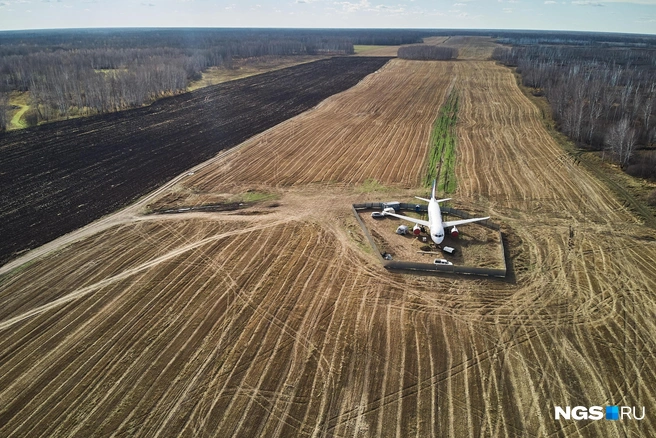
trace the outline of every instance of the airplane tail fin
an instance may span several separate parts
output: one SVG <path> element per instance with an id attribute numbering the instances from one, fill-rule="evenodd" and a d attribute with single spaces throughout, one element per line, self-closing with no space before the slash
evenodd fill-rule
<path id="1" fill-rule="evenodd" d="M 435 178 L 432 188 L 432 192 L 431 199 L 435 199 L 436 184 L 436 180 Z"/>

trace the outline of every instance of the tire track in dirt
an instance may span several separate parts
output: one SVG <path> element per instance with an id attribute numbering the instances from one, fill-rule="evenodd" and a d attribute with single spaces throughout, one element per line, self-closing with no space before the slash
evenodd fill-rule
<path id="1" fill-rule="evenodd" d="M 281 346 L 284 336 L 278 335 L 271 355 L 266 361 L 262 370 L 254 374 L 254 378 L 259 375 L 259 379 L 254 387 L 258 388 L 263 385 L 265 377 L 269 374 L 272 361 L 274 360 L 276 355 L 280 354 Z M 301 269 L 302 272 L 308 271 L 308 277 L 305 283 L 311 279 L 314 274 L 316 267 L 312 255 L 315 251 L 321 251 L 322 247 L 316 244 L 317 242 L 310 240 L 307 243 L 306 250 L 310 248 L 314 244 L 308 257 L 299 256 L 299 259 L 304 260 L 304 264 Z M 236 425 L 234 434 L 239 434 L 240 429 L 243 425 L 246 417 L 242 414 L 240 422 Z M 295 288 L 299 281 L 305 280 L 303 277 L 297 276 L 291 283 L 291 288 Z M 253 399 L 251 399 L 243 411 L 245 413 L 250 411 Z M 225 410 L 224 418 L 236 418 L 236 416 L 231 416 L 229 410 Z M 245 372 L 245 379 L 248 379 L 249 374 L 253 374 L 250 369 Z M 297 300 L 285 306 L 296 306 Z M 315 269 L 307 269 L 310 263 L 315 266 Z M 267 331 L 267 337 L 271 332 Z M 283 380 L 278 384 L 284 384 Z M 318 259 L 323 258 L 319 255 Z M 293 362 L 289 366 L 293 366 Z M 267 340 L 265 339 L 262 344 Z"/>
<path id="2" fill-rule="evenodd" d="M 247 353 L 245 349 L 233 362 L 233 366 L 228 370 L 219 371 L 215 378 L 218 378 L 223 381 L 220 391 L 215 394 L 214 401 L 218 401 L 220 397 L 224 392 L 233 390 L 233 388 L 227 386 L 232 378 L 239 379 L 238 376 L 246 374 L 256 361 L 250 360 L 246 365 L 240 364 Z M 266 332 L 268 326 L 281 328 L 276 324 L 277 318 L 276 314 L 277 310 L 269 304 L 266 304 L 271 308 L 264 311 L 266 318 L 260 319 L 255 329 L 255 332 Z M 287 271 L 290 273 L 297 261 L 297 258 L 290 258 L 282 265 L 283 272 Z M 262 312 L 261 306 L 249 301 L 248 306 L 251 313 L 251 317 L 256 316 L 258 312 Z M 258 351 L 268 352 L 273 351 L 273 347 L 268 346 L 263 350 L 264 346 L 257 343 L 255 353 L 249 353 L 251 358 L 256 357 Z M 236 341 L 235 346 L 239 345 L 241 339 L 246 339 L 245 336 L 249 336 L 248 344 L 250 344 L 254 336 L 253 332 L 242 332 Z M 277 268 L 280 270 L 281 266 L 275 264 L 266 268 L 270 272 Z M 253 290 L 258 290 L 261 288 L 262 280 L 259 280 Z M 216 409 L 215 403 L 212 403 L 207 415 Z M 295 245 L 302 245 L 307 248 L 307 244 L 296 240 Z M 209 421 L 206 415 L 204 421 Z M 226 410 L 221 408 L 220 413 Z M 291 274 L 287 274 L 287 279 Z M 233 350 L 236 355 L 237 350 Z M 234 354 L 230 351 L 229 355 Z M 235 387 L 239 387 L 238 383 Z M 209 427 L 216 427 L 211 425 Z"/>
<path id="3" fill-rule="evenodd" d="M 61 305 L 85 296 L 99 289 L 126 278 L 157 265 L 181 254 L 195 249 L 206 244 L 229 236 L 248 233 L 254 230 L 261 229 L 261 224 L 255 227 L 219 234 L 206 238 L 202 240 L 182 247 L 137 266 L 123 271 L 119 274 L 106 278 L 98 282 L 72 292 L 47 304 L 32 309 L 21 314 L 0 322 L 0 330 L 4 330 L 21 321 L 48 310 L 61 306 Z M 268 226 L 274 226 L 280 223 L 272 223 Z"/>
<path id="4" fill-rule="evenodd" d="M 236 295 L 239 296 L 239 287 L 233 279 L 230 273 L 225 272 L 224 274 L 230 285 L 227 293 L 231 291 L 235 291 Z M 240 242 L 238 248 L 232 253 L 242 254 L 240 261 L 244 260 L 250 255 L 249 251 L 240 249 L 246 246 L 247 239 L 242 242 Z M 210 267 L 218 273 L 221 273 L 221 266 L 217 266 L 211 258 L 207 265 L 209 270 Z M 162 411 L 167 411 L 171 412 L 165 421 L 171 417 L 171 416 L 176 410 L 176 406 L 166 406 L 161 408 Z M 130 419 L 130 415 L 124 419 L 122 424 L 118 427 L 118 431 L 127 424 Z M 159 398 L 161 400 L 165 399 L 168 392 Z M 204 254 L 200 254 L 201 258 L 208 259 Z M 214 330 L 217 324 L 211 329 Z M 162 431 L 161 426 L 158 430 Z M 169 390 L 173 389 L 169 386 Z M 201 287 L 200 290 L 205 289 Z M 154 408 L 157 409 L 158 405 Z"/>

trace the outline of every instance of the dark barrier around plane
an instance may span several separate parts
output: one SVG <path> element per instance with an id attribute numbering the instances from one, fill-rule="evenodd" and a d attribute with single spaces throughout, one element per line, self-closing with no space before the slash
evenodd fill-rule
<path id="1" fill-rule="evenodd" d="M 366 226 L 365 226 L 356 210 L 356 206 L 361 204 L 353 204 L 352 207 L 353 212 L 365 235 L 365 236 L 374 250 L 380 261 L 385 265 L 385 261 L 382 256 L 378 248 L 368 230 Z M 371 207 L 360 207 L 363 208 L 373 208 Z"/>
<path id="2" fill-rule="evenodd" d="M 475 275 L 504 278 L 507 274 L 507 268 L 505 260 L 505 251 L 502 234 L 499 225 L 488 220 L 476 223 L 499 232 L 499 238 L 504 266 L 503 269 L 496 269 L 451 265 L 437 265 L 433 264 L 391 260 L 384 260 L 375 242 L 358 214 L 358 210 L 383 210 L 383 203 L 363 203 L 352 205 L 352 210 L 366 237 L 381 262 L 386 269 L 390 269 L 421 273 L 424 272 L 437 272 L 453 274 Z M 443 212 L 466 219 L 472 217 L 469 213 L 448 207 L 440 207 Z M 427 211 L 427 205 L 403 203 L 400 203 L 400 210 L 417 211 L 417 206 L 419 206 L 419 211 Z"/>
<path id="3" fill-rule="evenodd" d="M 495 269 L 450 265 L 442 265 L 426 264 L 398 261 L 385 261 L 384 264 L 385 268 L 390 269 L 413 271 L 434 271 L 455 274 L 475 275 L 505 278 L 506 272 L 504 269 Z"/>

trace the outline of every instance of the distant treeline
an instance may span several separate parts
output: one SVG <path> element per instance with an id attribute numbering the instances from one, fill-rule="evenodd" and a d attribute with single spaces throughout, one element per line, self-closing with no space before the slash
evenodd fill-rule
<path id="1" fill-rule="evenodd" d="M 399 58 L 414 60 L 448 60 L 457 58 L 458 54 L 458 50 L 455 48 L 444 47 L 431 45 L 419 44 L 415 45 L 403 46 L 399 48 L 397 53 Z"/>
<path id="2" fill-rule="evenodd" d="M 0 57 L 15 54 L 25 55 L 32 52 L 84 49 L 111 48 L 119 49 L 142 48 L 158 48 L 167 47 L 187 50 L 206 49 L 213 49 L 217 47 L 230 47 L 234 56 L 258 56 L 254 54 L 247 55 L 237 52 L 246 46 L 263 48 L 285 41 L 300 43 L 299 50 L 306 54 L 311 54 L 316 50 L 335 49 L 334 42 L 340 43 L 339 49 L 352 53 L 352 44 L 373 45 L 396 45 L 418 43 L 422 42 L 422 37 L 433 33 L 427 31 L 396 29 L 240 29 L 183 28 L 168 29 L 98 29 L 11 31 L 0 32 Z"/>
<path id="3" fill-rule="evenodd" d="M 199 79 L 203 70 L 215 66 L 231 67 L 234 58 L 330 54 L 353 54 L 353 45 L 401 45 L 423 43 L 423 37 L 440 35 L 447 36 L 466 35 L 495 37 L 502 41 L 517 44 L 575 44 L 598 47 L 602 46 L 630 45 L 642 47 L 656 47 L 654 36 L 595 33 L 476 30 L 341 29 L 195 29 L 107 29 L 12 31 L 0 32 L 0 131 L 6 128 L 10 103 L 6 93 L 13 91 L 30 91 L 30 110 L 23 116 L 29 125 L 58 118 L 114 111 L 144 105 L 159 97 L 185 91 L 189 81 Z M 656 57 L 646 58 L 641 55 L 628 62 L 632 67 L 655 61 Z M 411 52 L 434 49 L 404 49 L 400 56 L 430 56 Z M 593 52 L 586 52 L 585 56 L 599 63 Z M 444 59 L 445 53 L 439 53 L 428 59 Z"/>
<path id="4" fill-rule="evenodd" d="M 652 35 L 628 34 L 600 32 L 547 31 L 523 30 L 475 29 L 441 29 L 424 31 L 421 35 L 424 37 L 429 36 L 479 36 L 495 38 L 501 44 L 523 45 L 546 44 L 587 46 L 603 47 L 607 46 L 656 47 L 656 36 Z"/>
<path id="5" fill-rule="evenodd" d="M 30 91 L 30 110 L 24 116 L 28 124 L 73 116 L 108 112 L 140 106 L 159 97 L 185 91 L 190 80 L 200 79 L 202 70 L 216 66 L 231 67 L 233 58 L 330 54 L 353 54 L 353 44 L 401 44 L 422 42 L 417 31 L 388 30 L 307 30 L 233 29 L 133 29 L 121 30 L 96 29 L 92 30 L 63 30 L 0 32 L 0 131 L 7 127 L 9 105 L 6 93 L 13 91 Z"/>
<path id="6" fill-rule="evenodd" d="M 580 145 L 592 150 L 607 150 L 621 167 L 634 176 L 656 178 L 656 152 L 652 149 L 656 139 L 656 50 L 635 48 L 598 48 L 537 45 L 495 49 L 493 57 L 508 65 L 516 66 L 524 85 L 538 89 L 548 99 L 555 119 L 561 130 Z"/>
<path id="7" fill-rule="evenodd" d="M 591 32 L 551 31 L 516 31 L 506 30 L 504 31 L 495 31 L 491 32 L 491 36 L 495 37 L 497 42 L 501 44 L 522 45 L 533 45 L 540 44 L 585 46 L 604 47 L 615 47 L 619 46 L 628 47 L 656 47 L 656 37 L 649 35 Z"/>

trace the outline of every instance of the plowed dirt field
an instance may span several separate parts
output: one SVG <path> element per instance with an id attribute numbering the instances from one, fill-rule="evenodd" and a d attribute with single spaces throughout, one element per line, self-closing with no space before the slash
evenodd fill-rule
<path id="1" fill-rule="evenodd" d="M 309 111 L 243 144 L 236 153 L 221 161 L 220 165 L 208 166 L 186 180 L 181 189 L 195 194 L 216 193 L 217 187 L 252 186 L 262 184 L 268 186 L 294 186 L 311 183 L 358 184 L 372 177 L 384 184 L 414 188 L 425 169 L 424 159 L 427 153 L 427 145 L 432 123 L 454 79 L 453 71 L 454 65 L 449 63 L 412 63 L 396 60 L 361 81 L 356 87 L 325 100 L 313 111 Z"/>
<path id="2" fill-rule="evenodd" d="M 458 49 L 458 59 L 463 60 L 487 60 L 491 59 L 492 52 L 497 45 L 492 38 L 484 37 L 462 36 L 452 36 L 447 38 L 441 37 L 432 37 L 424 39 L 426 44 L 441 45 Z"/>
<path id="3" fill-rule="evenodd" d="M 656 232 L 645 228 L 600 184 L 568 158 L 548 136 L 533 105 L 520 93 L 509 70 L 484 61 L 422 62 L 394 60 L 352 88 L 194 169 L 130 208 L 50 245 L 0 269 L 0 436 L 340 436 L 377 437 L 656 436 L 656 340 Z M 385 271 L 372 253 L 351 212 L 350 203 L 378 200 L 405 200 L 425 194 L 420 184 L 431 125 L 451 86 L 459 95 L 456 208 L 489 214 L 503 228 L 513 275 L 506 281 L 452 277 L 399 275 Z M 250 189 L 273 194 L 277 197 L 234 212 L 143 215 L 146 205 L 163 200 L 177 206 L 219 201 Z M 643 421 L 554 421 L 554 406 L 614 405 L 647 407 Z M 383 185 L 362 184 L 373 177 Z"/>
<path id="4" fill-rule="evenodd" d="M 87 224 L 143 196 L 179 173 L 212 157 L 219 151 L 233 147 L 251 137 L 313 107 L 329 96 L 349 88 L 385 64 L 388 58 L 335 57 L 266 73 L 205 88 L 160 100 L 147 107 L 107 114 L 52 123 L 0 135 L 0 236 L 0 263 L 4 263 L 18 252 L 33 248 Z"/>

